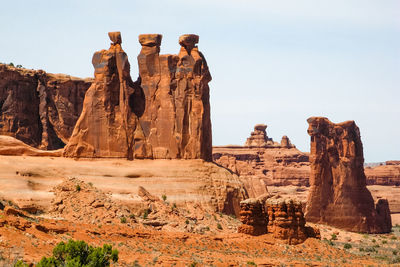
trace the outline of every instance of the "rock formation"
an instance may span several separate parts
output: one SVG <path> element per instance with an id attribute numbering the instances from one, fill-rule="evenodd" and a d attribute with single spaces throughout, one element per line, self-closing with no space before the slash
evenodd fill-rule
<path id="1" fill-rule="evenodd" d="M 110 32 L 109 37 L 112 42 L 109 50 L 103 50 L 96 52 L 93 56 L 92 62 L 95 69 L 95 79 L 85 96 L 82 112 L 76 124 L 71 138 L 64 151 L 64 156 L 71 157 L 127 157 L 129 160 L 133 158 L 134 141 L 137 125 L 138 115 L 138 111 L 133 108 L 135 97 L 135 92 L 140 89 L 138 84 L 133 82 L 130 76 L 130 65 L 126 54 L 121 47 L 122 38 L 119 32 Z"/>
<path id="2" fill-rule="evenodd" d="M 81 112 L 84 95 L 91 83 L 90 79 L 82 79 L 60 74 L 51 74 L 40 70 L 38 71 L 12 67 L 0 63 L 0 135 L 6 135 L 14 137 L 33 147 L 50 150 L 61 148 L 67 143 L 77 120 Z"/>
<path id="3" fill-rule="evenodd" d="M 220 165 L 229 169 L 238 174 L 245 185 L 251 197 L 256 197 L 267 192 L 266 185 L 308 185 L 309 169 L 308 154 L 300 151 L 293 146 L 288 137 L 283 136 L 280 144 L 273 141 L 273 139 L 268 137 L 266 133 L 266 125 L 259 124 L 254 127 L 254 130 L 246 141 L 245 146 L 225 146 L 213 147 L 213 160 Z"/>
<path id="4" fill-rule="evenodd" d="M 267 199 L 265 206 L 267 211 L 268 217 L 268 232 L 273 233 L 274 237 L 279 239 L 288 240 L 288 244 L 298 244 L 304 242 L 307 238 L 312 237 L 320 239 L 320 234 L 318 229 L 310 227 L 305 225 L 306 223 L 302 209 L 302 205 L 300 202 L 289 199 L 284 199 L 279 197 L 277 198 L 271 198 Z"/>
<path id="5" fill-rule="evenodd" d="M 139 158 L 201 158 L 211 162 L 212 156 L 212 144 L 208 82 L 211 78 L 206 61 L 202 53 L 198 51 L 197 44 L 199 39 L 198 35 L 184 35 L 179 38 L 180 50 L 179 55 L 159 55 L 162 35 L 146 34 L 138 36 L 142 49 L 138 57 L 141 85 L 146 100 L 144 113 L 139 121 L 145 137 L 136 144 L 135 156 Z"/>
<path id="6" fill-rule="evenodd" d="M 126 53 L 121 49 L 121 37 L 119 33 L 109 33 L 112 43 L 110 49 L 96 52 L 93 57 L 93 64 L 95 68 L 95 81 L 86 94 L 82 113 L 76 125 L 71 139 L 65 150 L 64 155 L 68 157 L 114 157 L 168 159 L 182 158 L 187 159 L 203 159 L 211 162 L 212 143 L 208 82 L 212 80 L 204 57 L 197 49 L 198 35 L 184 35 L 180 37 L 179 42 L 182 47 L 179 55 L 159 55 L 162 36 L 157 34 L 147 34 L 138 36 L 142 49 L 138 57 L 139 71 L 140 75 L 137 82 L 132 82 L 130 75 L 130 68 Z"/>
<path id="7" fill-rule="evenodd" d="M 306 219 L 311 222 L 327 224 L 350 231 L 372 233 L 385 233 L 391 231 L 391 220 L 387 213 L 389 209 L 387 201 L 380 201 L 376 208 L 372 197 L 366 186 L 366 179 L 363 166 L 364 165 L 363 150 L 359 130 L 354 121 L 348 121 L 337 124 L 330 122 L 327 118 L 319 117 L 312 117 L 307 120 L 309 124 L 308 133 L 311 137 L 311 151 L 310 155 L 311 169 L 310 183 L 311 187 L 309 192 L 306 210 Z"/>
<path id="8" fill-rule="evenodd" d="M 268 219 L 265 213 L 264 206 L 262 202 L 257 199 L 253 198 L 249 198 L 240 202 L 240 220 L 243 224 L 239 226 L 238 231 L 239 233 L 243 233 L 251 235 L 256 235 L 254 236 L 261 235 L 267 233 L 267 229 Z"/>
<path id="9" fill-rule="evenodd" d="M 298 244 L 304 242 L 308 237 L 320 238 L 319 230 L 305 225 L 306 223 L 302 209 L 302 203 L 289 199 L 285 199 L 278 196 L 268 198 L 266 195 L 256 198 L 250 198 L 245 200 L 240 203 L 240 220 L 243 224 L 238 228 L 238 232 L 253 235 L 261 235 L 267 233 L 271 233 L 275 238 L 284 240 L 289 244 Z"/>

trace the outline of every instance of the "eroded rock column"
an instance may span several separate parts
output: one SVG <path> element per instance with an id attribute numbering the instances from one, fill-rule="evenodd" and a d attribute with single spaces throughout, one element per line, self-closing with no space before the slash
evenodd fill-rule
<path id="1" fill-rule="evenodd" d="M 356 232 L 377 233 L 383 233 L 390 232 L 391 228 L 391 223 L 390 216 L 386 215 L 389 208 L 387 201 L 381 201 L 378 207 L 378 213 L 372 197 L 366 186 L 366 178 L 364 172 L 364 167 L 363 148 L 360 136 L 360 131 L 354 121 L 348 121 L 341 123 L 335 124 L 323 117 L 312 117 L 307 120 L 309 124 L 308 133 L 311 137 L 311 147 L 310 160 L 311 166 L 310 183 L 311 187 L 309 192 L 305 216 L 307 221 L 328 224 L 343 229 Z"/>

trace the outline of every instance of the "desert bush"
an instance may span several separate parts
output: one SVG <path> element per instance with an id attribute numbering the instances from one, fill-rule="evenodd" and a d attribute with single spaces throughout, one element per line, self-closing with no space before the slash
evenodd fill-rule
<path id="1" fill-rule="evenodd" d="M 218 229 L 221 230 L 223 229 L 220 223 L 218 223 L 217 226 Z"/>
<path id="2" fill-rule="evenodd" d="M 76 190 L 77 192 L 81 191 L 81 188 L 79 184 L 76 185 Z"/>
<path id="3" fill-rule="evenodd" d="M 162 196 L 163 201 L 166 201 L 167 197 L 164 193 Z"/>
<path id="4" fill-rule="evenodd" d="M 126 217 L 121 217 L 120 220 L 121 223 L 126 223 L 127 221 Z"/>
<path id="5" fill-rule="evenodd" d="M 21 260 L 18 260 L 14 265 L 14 267 L 28 267 L 30 266 Z"/>
<path id="6" fill-rule="evenodd" d="M 68 243 L 60 242 L 53 250 L 53 256 L 48 258 L 44 257 L 41 260 L 35 267 L 50 267 L 73 266 L 90 266 L 97 267 L 110 266 L 110 261 L 117 262 L 118 260 L 118 250 L 112 249 L 112 245 L 105 244 L 101 247 L 93 247 L 89 245 L 83 241 L 79 241 L 69 240 Z"/>
<path id="7" fill-rule="evenodd" d="M 143 214 L 143 219 L 147 219 L 148 217 L 149 212 L 148 209 L 146 209 Z"/>
<path id="8" fill-rule="evenodd" d="M 344 249 L 348 249 L 352 248 L 352 245 L 348 243 L 345 243 L 344 245 Z"/>
<path id="9" fill-rule="evenodd" d="M 331 236 L 331 240 L 337 240 L 337 236 L 334 232 Z"/>

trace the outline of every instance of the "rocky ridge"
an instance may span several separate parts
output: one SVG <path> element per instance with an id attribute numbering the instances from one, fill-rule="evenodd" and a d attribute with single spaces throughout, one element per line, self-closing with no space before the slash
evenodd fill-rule
<path id="1" fill-rule="evenodd" d="M 42 70 L 30 70 L 22 68 L 17 68 L 0 63 L 0 135 L 5 135 L 14 137 L 33 147 L 46 150 L 52 150 L 62 148 L 67 143 L 82 109 L 83 98 L 93 79 L 82 79 L 62 74 L 55 74 L 47 73 Z"/>

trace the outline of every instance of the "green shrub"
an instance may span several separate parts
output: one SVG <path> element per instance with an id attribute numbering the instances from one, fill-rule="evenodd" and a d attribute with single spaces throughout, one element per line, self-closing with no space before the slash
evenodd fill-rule
<path id="1" fill-rule="evenodd" d="M 148 209 L 146 209 L 143 214 L 143 219 L 147 219 L 148 217 L 149 212 Z"/>
<path id="2" fill-rule="evenodd" d="M 90 266 L 97 267 L 110 266 L 110 261 L 117 262 L 118 260 L 118 250 L 115 249 L 113 250 L 111 245 L 105 244 L 101 247 L 93 247 L 89 245 L 83 241 L 79 241 L 69 240 L 68 243 L 60 242 L 53 250 L 53 256 L 48 258 L 44 257 L 41 260 L 35 267 L 50 267 L 73 266 Z"/>
<path id="3" fill-rule="evenodd" d="M 163 201 L 166 201 L 167 199 L 167 197 L 164 193 L 162 196 Z"/>
<path id="4" fill-rule="evenodd" d="M 10 64 L 9 62 L 9 66 L 14 67 L 14 64 L 11 62 Z"/>
<path id="5" fill-rule="evenodd" d="M 77 184 L 76 187 L 76 191 L 79 191 L 77 192 L 81 191 L 81 188 L 79 184 Z"/>
<path id="6" fill-rule="evenodd" d="M 189 224 L 189 220 L 187 219 L 186 218 L 185 224 Z"/>
<path id="7" fill-rule="evenodd" d="M 14 265 L 14 267 L 28 267 L 30 266 L 21 260 L 18 260 Z"/>
<path id="8" fill-rule="evenodd" d="M 218 229 L 221 230 L 223 229 L 220 223 L 218 223 L 217 226 Z"/>
<path id="9" fill-rule="evenodd" d="M 348 249 L 352 248 L 352 245 L 348 243 L 345 243 L 344 245 L 344 249 Z"/>
<path id="10" fill-rule="evenodd" d="M 337 235 L 333 233 L 331 236 L 331 240 L 337 240 Z"/>
<path id="11" fill-rule="evenodd" d="M 127 221 L 126 217 L 121 217 L 120 219 L 121 223 L 126 223 Z"/>
<path id="12" fill-rule="evenodd" d="M 256 266 L 256 265 L 254 261 L 249 261 L 248 260 L 247 265 Z"/>

